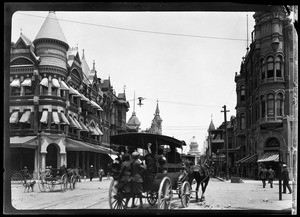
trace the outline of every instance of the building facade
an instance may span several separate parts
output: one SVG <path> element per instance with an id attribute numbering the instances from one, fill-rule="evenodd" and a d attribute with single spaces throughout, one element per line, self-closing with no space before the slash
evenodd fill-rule
<path id="1" fill-rule="evenodd" d="M 284 6 L 271 6 L 268 11 L 257 12 L 254 14 L 255 24 L 250 47 L 242 61 L 240 71 L 235 76 L 237 98 L 236 113 L 237 123 L 236 134 L 237 138 L 236 142 L 242 147 L 241 158 L 239 162 L 243 161 L 252 156 L 256 156 L 258 160 L 254 163 L 248 164 L 247 163 L 239 165 L 244 168 L 248 168 L 244 175 L 252 178 L 257 177 L 257 169 L 262 163 L 266 166 L 272 166 L 278 175 L 280 171 L 280 162 L 285 162 L 292 170 L 295 163 L 293 159 L 296 152 L 294 149 L 297 145 L 296 137 L 297 131 L 298 115 L 296 110 L 298 93 L 297 87 L 298 73 L 298 48 L 297 33 L 293 23 L 293 19 Z M 297 12 L 297 6 L 292 9 Z"/>
<path id="2" fill-rule="evenodd" d="M 102 81 L 97 75 L 94 61 L 92 70 L 90 70 L 83 54 L 81 59 L 77 48 L 70 48 L 54 12 L 50 11 L 33 42 L 31 42 L 22 32 L 17 42 L 11 44 L 10 79 L 10 136 L 11 170 L 20 170 L 26 165 L 36 179 L 39 171 L 44 171 L 46 166 L 57 168 L 63 165 L 74 168 L 80 167 L 88 175 L 89 165 L 94 165 L 95 170 L 101 167 L 105 168 L 110 159 L 109 135 L 125 132 L 126 116 L 129 106 L 124 93 L 116 95 L 110 83 L 110 79 Z"/>

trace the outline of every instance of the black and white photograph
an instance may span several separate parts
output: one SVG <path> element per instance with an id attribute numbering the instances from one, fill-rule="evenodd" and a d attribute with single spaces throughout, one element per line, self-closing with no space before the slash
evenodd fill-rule
<path id="1" fill-rule="evenodd" d="M 64 2 L 4 2 L 3 143 L 3 214 L 10 215 L 20 214 L 109 215 L 137 215 L 264 214 L 297 215 L 298 143 L 298 5 L 278 5 L 229 2 Z"/>

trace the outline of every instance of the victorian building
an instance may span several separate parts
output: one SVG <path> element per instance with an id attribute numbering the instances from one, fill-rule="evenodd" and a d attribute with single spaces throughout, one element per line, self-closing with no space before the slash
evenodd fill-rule
<path id="1" fill-rule="evenodd" d="M 110 79 L 102 81 L 97 75 L 95 60 L 91 71 L 86 61 L 84 51 L 81 59 L 77 47 L 73 48 L 69 46 L 54 11 L 49 13 L 33 42 L 22 33 L 16 43 L 11 43 L 10 80 L 10 136 L 11 170 L 20 170 L 26 165 L 36 178 L 39 171 L 44 171 L 45 167 L 51 165 L 54 169 L 64 165 L 68 167 L 81 167 L 88 175 L 88 169 L 91 164 L 96 168 L 105 167 L 110 159 L 109 154 L 113 151 L 109 150 L 109 135 L 126 131 L 126 116 L 129 106 L 124 93 L 116 95 L 110 83 Z"/>
<path id="2" fill-rule="evenodd" d="M 242 163 L 249 158 L 256 157 L 255 163 L 250 164 L 241 164 L 240 166 L 247 169 L 244 175 L 248 177 L 256 177 L 257 173 L 256 168 L 262 164 L 274 167 L 276 174 L 279 174 L 280 168 L 280 162 L 284 162 L 292 169 L 295 164 L 297 164 L 295 160 L 297 143 L 296 139 L 298 118 L 297 110 L 298 60 L 298 48 L 297 33 L 294 27 L 294 18 L 290 13 L 297 13 L 297 6 L 292 7 L 288 12 L 284 6 L 270 6 L 269 11 L 262 11 L 254 13 L 255 24 L 250 47 L 242 61 L 240 71 L 235 76 L 237 99 L 236 111 L 237 123 L 236 134 L 237 138 L 236 142 L 241 146 L 241 159 L 236 163 Z"/>

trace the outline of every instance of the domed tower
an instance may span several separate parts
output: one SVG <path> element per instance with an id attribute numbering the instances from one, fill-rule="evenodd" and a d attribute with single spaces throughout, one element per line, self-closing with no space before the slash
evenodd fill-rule
<path id="1" fill-rule="evenodd" d="M 138 132 L 139 126 L 140 128 L 141 123 L 137 117 L 136 114 L 135 110 L 134 112 L 133 110 L 132 115 L 128 121 L 126 125 L 127 131 L 132 132 Z"/>
<path id="2" fill-rule="evenodd" d="M 195 136 L 193 136 L 190 142 L 190 146 L 189 144 L 190 149 L 187 153 L 187 154 L 195 156 L 195 162 L 193 163 L 197 163 L 199 161 L 201 152 L 198 149 L 198 144 L 196 139 Z"/>

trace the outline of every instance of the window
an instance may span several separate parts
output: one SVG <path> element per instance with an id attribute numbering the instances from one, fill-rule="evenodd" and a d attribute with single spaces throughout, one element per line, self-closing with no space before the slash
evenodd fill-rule
<path id="1" fill-rule="evenodd" d="M 44 86 L 41 86 L 41 95 L 48 95 L 48 87 Z"/>
<path id="2" fill-rule="evenodd" d="M 276 66 L 275 64 L 276 68 L 276 77 L 282 77 L 282 58 L 278 56 L 277 58 L 276 56 Z"/>
<path id="3" fill-rule="evenodd" d="M 267 61 L 267 78 L 273 78 L 274 76 L 274 67 L 273 58 L 271 57 L 269 57 Z"/>
<path id="4" fill-rule="evenodd" d="M 11 90 L 11 94 L 12 96 L 16 96 L 20 95 L 20 88 L 16 87 L 13 87 Z"/>
<path id="5" fill-rule="evenodd" d="M 241 120 L 240 124 L 241 122 L 241 128 L 242 130 L 246 129 L 246 120 L 245 115 L 243 112 L 240 116 L 240 122 Z"/>
<path id="6" fill-rule="evenodd" d="M 245 87 L 243 84 L 240 89 L 240 100 L 243 101 L 245 100 Z"/>
<path id="7" fill-rule="evenodd" d="M 274 95 L 272 94 L 268 94 L 267 99 L 267 116 L 270 117 L 274 117 Z"/>
<path id="8" fill-rule="evenodd" d="M 262 82 L 265 78 L 265 75 L 266 71 L 265 73 L 266 69 L 266 66 L 264 65 L 262 66 L 261 77 Z"/>
<path id="9" fill-rule="evenodd" d="M 27 95 L 32 95 L 32 87 L 30 86 L 24 86 L 24 94 Z"/>
<path id="10" fill-rule="evenodd" d="M 276 103 L 277 112 L 277 116 L 283 116 L 283 95 L 284 94 L 281 93 L 277 94 Z"/>
<path id="11" fill-rule="evenodd" d="M 266 112 L 265 114 L 266 110 L 266 106 L 265 97 L 263 96 L 261 96 L 261 118 L 265 118 Z"/>
<path id="12" fill-rule="evenodd" d="M 57 88 L 52 86 L 51 89 L 51 95 L 53 96 L 57 96 L 58 90 Z"/>

